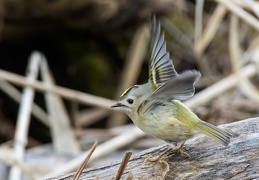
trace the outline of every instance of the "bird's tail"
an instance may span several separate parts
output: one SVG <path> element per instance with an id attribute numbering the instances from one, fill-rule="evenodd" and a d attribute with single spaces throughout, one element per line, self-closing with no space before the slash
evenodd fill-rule
<path id="1" fill-rule="evenodd" d="M 207 135 L 219 141 L 224 145 L 227 146 L 230 142 L 230 138 L 234 136 L 228 132 L 217 127 L 204 121 L 200 121 L 200 123 L 197 123 L 195 127 L 195 129 L 202 133 Z"/>

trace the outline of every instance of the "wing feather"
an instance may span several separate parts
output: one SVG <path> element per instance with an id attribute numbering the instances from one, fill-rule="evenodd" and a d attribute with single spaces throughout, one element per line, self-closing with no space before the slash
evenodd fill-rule
<path id="1" fill-rule="evenodd" d="M 151 53 L 149 69 L 149 79 L 155 89 L 173 77 L 177 75 L 177 73 L 175 69 L 172 61 L 168 52 L 166 48 L 166 45 L 164 37 L 164 33 L 161 34 L 160 25 L 159 19 L 158 21 L 155 16 L 151 16 L 151 38 L 152 36 L 151 45 Z"/>
<path id="2" fill-rule="evenodd" d="M 195 91 L 194 85 L 195 81 L 199 79 L 201 75 L 198 71 L 194 70 L 187 70 L 177 76 L 174 77 L 169 80 L 159 87 L 149 96 L 141 103 L 138 109 L 138 112 L 143 111 L 149 107 L 156 100 L 163 102 L 163 101 L 180 100 L 184 100 L 188 99 L 194 95 Z"/>

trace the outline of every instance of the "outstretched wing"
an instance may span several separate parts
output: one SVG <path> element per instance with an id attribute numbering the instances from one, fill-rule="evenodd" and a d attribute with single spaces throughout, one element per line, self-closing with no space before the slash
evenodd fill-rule
<path id="1" fill-rule="evenodd" d="M 199 72 L 195 70 L 188 70 L 172 78 L 156 89 L 147 99 L 142 102 L 138 109 L 138 112 L 143 111 L 144 111 L 156 100 L 163 102 L 163 101 L 178 100 L 185 100 L 193 96 L 195 92 L 194 84 L 196 80 L 200 78 L 200 76 L 201 76 Z"/>
<path id="2" fill-rule="evenodd" d="M 167 53 L 166 45 L 164 37 L 164 33 L 161 33 L 160 27 L 160 23 L 155 16 L 151 16 L 150 20 L 151 22 L 151 54 L 149 68 L 149 79 L 155 89 L 173 77 L 177 75 L 177 73 L 175 69 L 172 61 L 168 52 Z"/>

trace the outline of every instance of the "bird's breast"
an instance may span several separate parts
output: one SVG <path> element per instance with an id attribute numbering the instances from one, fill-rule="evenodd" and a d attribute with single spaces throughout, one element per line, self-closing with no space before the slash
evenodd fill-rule
<path id="1" fill-rule="evenodd" d="M 156 137 L 163 140 L 168 141 L 178 142 L 187 140 L 188 139 L 193 136 L 193 133 L 191 129 L 187 126 L 178 121 L 172 114 L 168 113 L 160 114 L 156 114 L 152 113 L 147 116 L 139 116 L 135 119 L 134 123 L 143 131 L 146 133 Z"/>

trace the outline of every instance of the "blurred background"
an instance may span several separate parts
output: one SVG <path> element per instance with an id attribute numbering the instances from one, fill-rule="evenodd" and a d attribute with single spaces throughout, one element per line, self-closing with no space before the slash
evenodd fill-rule
<path id="1" fill-rule="evenodd" d="M 99 144 L 121 135 L 134 127 L 128 117 L 122 113 L 113 111 L 109 107 L 129 85 L 145 83 L 148 78 L 149 44 L 149 27 L 148 18 L 149 14 L 155 14 L 160 18 L 168 48 L 176 70 L 181 72 L 187 69 L 196 69 L 201 71 L 202 77 L 196 85 L 196 93 L 200 94 L 209 87 L 211 96 L 204 95 L 195 104 L 190 105 L 194 112 L 202 119 L 215 125 L 233 122 L 259 116 L 258 70 L 259 64 L 259 1 L 253 0 L 233 0 L 226 2 L 219 0 L 210 1 L 202 0 L 125 0 L 121 1 L 117 0 L 104 1 L 100 0 L 86 0 L 24 1 L 0 0 L 0 158 L 0 173 L 5 180 L 10 172 L 9 179 L 20 177 L 19 171 L 26 177 L 42 177 L 58 168 L 89 149 L 97 139 Z M 117 147 L 105 156 L 98 158 L 88 166 L 96 166 L 109 162 L 117 161 L 121 159 L 125 151 L 130 149 L 136 152 L 165 143 L 157 139 L 139 134 L 135 139 Z M 28 88 L 26 82 L 42 81 L 53 87 L 52 91 L 47 89 L 41 84 L 35 88 Z M 17 161 L 18 170 L 10 167 L 15 165 L 10 159 Z M 67 88 L 66 92 L 54 88 L 57 86 Z M 222 82 L 213 87 L 211 85 Z M 22 147 L 18 145 L 21 140 Z"/>

